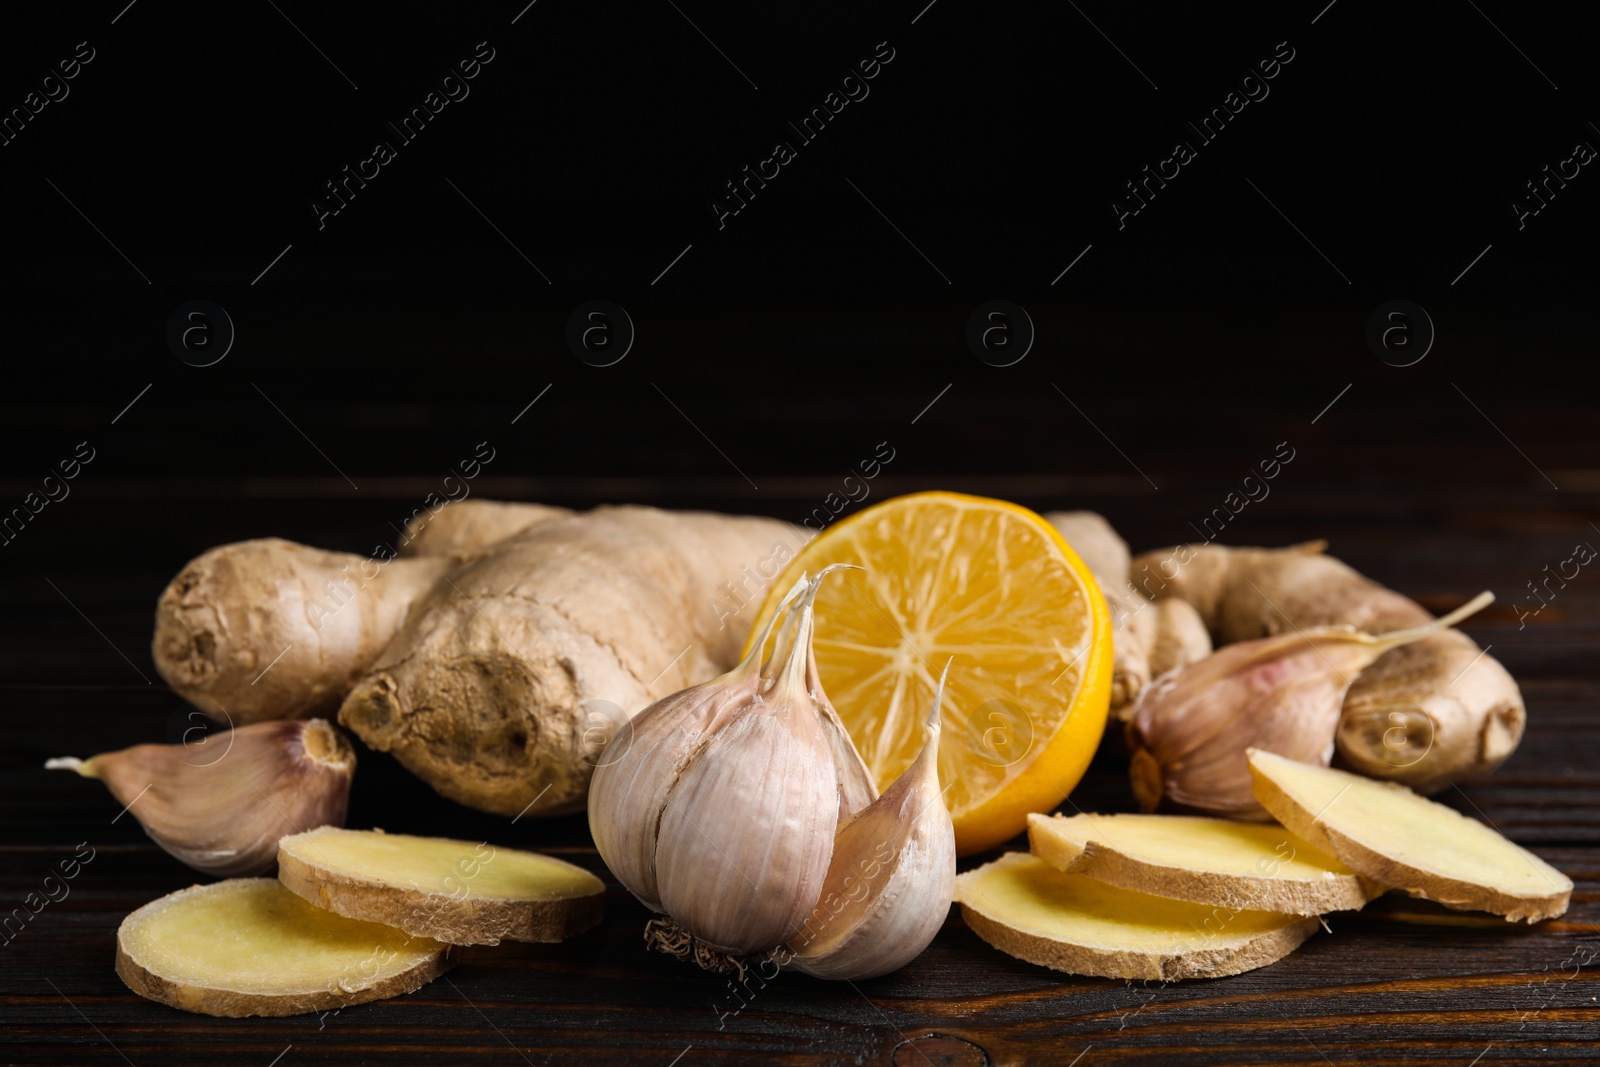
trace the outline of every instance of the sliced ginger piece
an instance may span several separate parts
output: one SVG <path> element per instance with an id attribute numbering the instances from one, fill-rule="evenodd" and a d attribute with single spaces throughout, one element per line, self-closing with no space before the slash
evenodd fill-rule
<path id="1" fill-rule="evenodd" d="M 1238 822 L 1208 817 L 1136 814 L 1055 816 L 1030 815 L 1029 836 L 1032 853 L 1064 873 L 1084 875 L 1115 886 L 1157 896 L 1232 909 L 1252 909 L 1304 916 L 1361 908 L 1384 888 L 1364 881 L 1347 866 L 1281 826 Z"/>
<path id="2" fill-rule="evenodd" d="M 349 919 L 315 907 L 270 878 L 233 879 L 178 891 L 139 908 L 122 922 L 117 935 L 116 971 L 130 989 L 142 997 L 186 1011 L 224 1017 L 279 1016 L 335 1009 L 412 992 L 452 967 L 449 945 L 410 936 L 392 927 Z"/>
<path id="3" fill-rule="evenodd" d="M 317 905 L 347 917 L 385 923 L 414 935 L 460 945 L 494 945 L 503 939 L 555 943 L 598 924 L 602 914 L 603 883 L 598 877 L 572 864 L 545 855 L 459 840 L 324 827 L 280 840 L 278 878 L 289 889 Z"/>
<path id="4" fill-rule="evenodd" d="M 957 877 L 955 897 L 970 928 L 995 948 L 1028 962 L 1074 974 L 1127 979 L 1176 979 L 1237 974 L 1280 960 L 1310 936 L 1318 926 L 1317 918 L 1203 905 L 1150 895 L 1109 885 L 1083 875 L 1066 874 L 1027 853 L 1007 853 L 997 860 Z"/>
<path id="5" fill-rule="evenodd" d="M 1278 820 L 1316 846 L 1326 850 L 1365 877 L 1458 910 L 1482 910 L 1503 915 L 1509 921 L 1536 921 L 1565 913 L 1574 884 L 1567 876 L 1482 823 L 1419 795 L 1404 786 L 1296 761 L 1253 748 L 1248 755 L 1255 795 Z"/>

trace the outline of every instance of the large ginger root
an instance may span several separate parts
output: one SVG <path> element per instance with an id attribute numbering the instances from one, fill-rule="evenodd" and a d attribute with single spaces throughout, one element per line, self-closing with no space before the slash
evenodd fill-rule
<path id="1" fill-rule="evenodd" d="M 152 652 L 156 667 L 174 691 L 214 717 L 238 725 L 264 720 L 330 715 L 401 627 L 409 607 L 469 552 L 542 521 L 572 514 L 568 510 L 538 505 L 464 501 L 408 521 L 399 556 L 385 560 L 316 549 L 272 537 L 212 548 L 186 565 L 159 598 Z"/>
<path id="2" fill-rule="evenodd" d="M 1054 512 L 1045 516 L 1085 562 L 1105 597 L 1113 619 L 1114 635 L 1111 711 L 1114 716 L 1125 720 L 1141 690 L 1155 677 L 1209 655 L 1212 650 L 1211 639 L 1197 611 L 1184 600 L 1171 597 L 1150 603 L 1129 583 L 1130 553 L 1127 545 L 1104 517 L 1093 511 Z"/>
<path id="3" fill-rule="evenodd" d="M 574 514 L 570 509 L 537 504 L 473 500 L 468 499 L 449 504 L 434 512 L 419 512 L 406 522 L 402 543 L 398 547 L 400 556 L 462 556 L 497 543 L 541 522 Z"/>
<path id="4" fill-rule="evenodd" d="M 375 749 L 386 751 L 445 796 L 476 808 L 505 815 L 562 813 L 580 809 L 600 748 L 631 716 L 655 700 L 731 668 L 750 622 L 717 607 L 722 588 L 745 573 L 747 586 L 764 585 L 800 543 L 792 527 L 774 520 L 618 506 L 541 523 L 464 562 L 417 603 L 401 631 L 347 698 L 339 720 Z M 743 590 L 750 602 L 759 603 L 760 588 Z"/>
<path id="5" fill-rule="evenodd" d="M 1526 710 L 1515 682 L 1500 664 L 1459 631 L 1448 630 L 1388 652 L 1357 676 L 1343 704 L 1337 737 L 1338 755 L 1346 765 L 1366 775 L 1402 782 L 1421 792 L 1432 793 L 1466 776 L 1490 771 L 1510 755 L 1522 738 Z M 1231 548 L 1215 545 L 1186 545 L 1144 553 L 1132 560 L 1132 584 L 1146 596 L 1187 600 L 1220 643 L 1254 639 L 1291 629 L 1345 624 L 1367 633 L 1382 633 L 1422 625 L 1434 617 L 1415 602 L 1372 581 L 1323 551 L 1325 542 L 1313 542 L 1281 549 Z"/>

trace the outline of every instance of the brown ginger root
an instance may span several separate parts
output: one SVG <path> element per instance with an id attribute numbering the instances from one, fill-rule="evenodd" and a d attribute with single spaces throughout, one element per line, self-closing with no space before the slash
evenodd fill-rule
<path id="1" fill-rule="evenodd" d="M 1100 586 L 1113 619 L 1114 636 L 1111 714 L 1125 721 L 1139 693 L 1156 677 L 1208 655 L 1212 650 L 1210 636 L 1196 611 L 1182 599 L 1169 598 L 1151 603 L 1129 583 L 1130 553 L 1126 543 L 1100 514 L 1090 511 L 1052 512 L 1045 517 L 1082 558 Z"/>
<path id="2" fill-rule="evenodd" d="M 238 725 L 265 720 L 329 715 L 400 627 L 412 602 L 437 582 L 451 564 L 446 558 L 397 559 L 384 563 L 354 554 L 321 550 L 270 537 L 220 546 L 192 560 L 171 582 L 158 600 L 152 654 L 158 671 L 176 693 L 219 720 Z"/>
<path id="3" fill-rule="evenodd" d="M 152 652 L 158 670 L 174 691 L 215 718 L 237 725 L 264 720 L 331 715 L 400 627 L 409 607 L 467 554 L 541 521 L 572 514 L 564 509 L 539 505 L 465 501 L 410 520 L 398 558 L 383 560 L 317 549 L 274 537 L 214 547 L 186 565 L 159 598 Z"/>
<path id="4" fill-rule="evenodd" d="M 1502 666 L 1460 631 L 1448 630 L 1388 652 L 1357 676 L 1343 703 L 1336 741 L 1342 764 L 1369 776 L 1398 781 L 1427 794 L 1462 778 L 1494 769 L 1518 746 L 1525 723 L 1525 707 L 1516 684 Z M 1325 541 L 1275 549 L 1188 545 L 1142 553 L 1132 561 L 1133 587 L 1153 598 L 1177 598 L 1192 604 L 1219 644 L 1272 636 L 1290 629 L 1346 624 L 1367 633 L 1384 633 L 1425 624 L 1433 616 L 1413 601 L 1374 582 L 1324 552 Z"/>
<path id="5" fill-rule="evenodd" d="M 569 509 L 537 504 L 467 499 L 449 504 L 432 513 L 421 511 L 406 522 L 404 539 L 398 550 L 401 556 L 447 556 L 462 557 L 511 537 L 538 523 L 575 514 Z"/>
<path id="6" fill-rule="evenodd" d="M 416 604 L 404 627 L 345 700 L 339 718 L 371 747 L 392 753 L 410 770 L 448 798 L 498 815 L 553 814 L 580 810 L 601 747 L 637 712 L 655 700 L 727 670 L 735 663 L 750 620 L 736 616 L 722 591 L 745 570 L 747 585 L 759 584 L 762 570 L 777 572 L 802 540 L 789 525 L 774 520 L 618 506 L 542 523 L 465 562 Z M 759 588 L 739 594 L 758 603 Z"/>
<path id="7" fill-rule="evenodd" d="M 1185 601 L 1168 598 L 1154 603 L 1152 611 L 1138 611 L 1130 619 L 1130 625 L 1143 642 L 1152 680 L 1210 655 L 1212 649 L 1210 635 L 1194 608 Z"/>

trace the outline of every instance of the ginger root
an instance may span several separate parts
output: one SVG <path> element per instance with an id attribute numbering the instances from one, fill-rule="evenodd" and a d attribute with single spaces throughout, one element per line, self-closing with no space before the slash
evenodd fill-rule
<path id="1" fill-rule="evenodd" d="M 218 547 L 193 560 L 171 583 L 159 601 L 153 650 L 158 669 L 175 691 L 215 717 L 235 723 L 339 713 L 342 721 L 374 748 L 390 752 L 446 797 L 508 816 L 580 809 L 598 750 L 650 701 L 719 673 L 734 663 L 749 620 L 737 617 L 740 603 L 758 603 L 769 571 L 778 572 L 804 536 L 776 520 L 607 507 L 582 515 L 544 505 L 464 501 L 408 521 L 400 552 L 383 561 L 266 538 Z"/>
<path id="2" fill-rule="evenodd" d="M 338 719 L 371 747 L 390 753 L 442 795 L 478 809 L 505 815 L 565 813 L 581 809 L 600 748 L 638 712 L 655 700 L 732 668 L 749 625 L 716 606 L 724 585 L 744 571 L 764 588 L 760 563 L 799 544 L 791 527 L 776 520 L 666 511 L 644 507 L 615 507 L 543 522 L 466 560 L 415 604 L 403 628 L 344 700 Z"/>
<path id="3" fill-rule="evenodd" d="M 1130 549 L 1103 516 L 1091 511 L 1053 512 L 1045 516 L 1084 561 L 1095 578 L 1111 612 L 1114 630 L 1111 712 L 1115 718 L 1126 720 L 1139 694 L 1156 677 L 1200 659 L 1212 652 L 1211 639 L 1198 613 L 1185 601 L 1175 597 L 1149 602 L 1129 583 Z"/>
<path id="4" fill-rule="evenodd" d="M 412 602 L 435 584 L 452 564 L 448 558 L 395 559 L 384 563 L 354 554 L 324 551 L 272 537 L 221 546 L 196 557 L 175 577 L 158 600 L 152 654 L 158 671 L 175 692 L 213 717 L 237 725 L 266 720 L 332 715 L 350 688 L 399 629 Z"/>
<path id="5" fill-rule="evenodd" d="M 538 523 L 575 514 L 569 509 L 537 504 L 494 501 L 462 500 L 430 513 L 413 515 L 406 523 L 403 542 L 399 547 L 400 556 L 446 556 L 461 557 L 509 538 Z"/>
<path id="6" fill-rule="evenodd" d="M 529 504 L 464 501 L 409 520 L 396 558 L 380 559 L 317 549 L 271 537 L 212 548 L 186 565 L 159 598 L 152 652 L 158 671 L 175 692 L 215 718 L 236 724 L 333 714 L 351 688 L 398 631 L 410 606 L 468 554 L 542 521 L 572 514 L 565 509 Z"/>
<path id="7" fill-rule="evenodd" d="M 1521 693 L 1507 671 L 1460 631 L 1447 630 L 1388 652 L 1356 677 L 1343 703 L 1335 743 L 1342 763 L 1366 775 L 1401 782 L 1423 793 L 1433 793 L 1466 776 L 1490 772 L 1510 755 L 1521 739 L 1526 715 Z M 1434 617 L 1413 601 L 1374 582 L 1324 552 L 1324 541 L 1276 549 L 1186 545 L 1139 554 L 1132 562 L 1132 586 L 1152 599 L 1176 598 L 1190 603 L 1219 644 L 1250 640 L 1297 629 L 1344 625 L 1369 633 L 1383 633 L 1423 625 Z"/>

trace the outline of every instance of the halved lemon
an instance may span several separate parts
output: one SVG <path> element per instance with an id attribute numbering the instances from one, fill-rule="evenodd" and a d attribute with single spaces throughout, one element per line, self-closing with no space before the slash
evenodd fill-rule
<path id="1" fill-rule="evenodd" d="M 828 576 L 815 600 L 815 650 L 823 685 L 882 790 L 908 766 L 922 745 L 922 727 L 942 670 L 950 664 L 942 712 L 939 772 L 962 855 L 992 847 L 1024 830 L 1028 813 L 1053 810 L 1079 781 L 1099 743 L 1109 708 L 1113 632 L 1104 599 L 1085 565 L 1049 523 L 1032 511 L 1003 501 L 946 492 L 929 492 L 891 499 L 829 527 L 802 549 L 770 589 L 754 634 L 798 577 L 838 562 L 860 566 Z"/>

